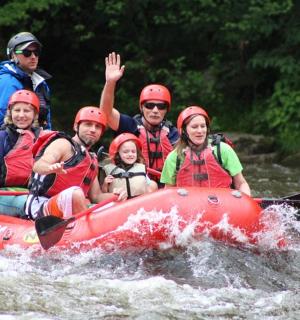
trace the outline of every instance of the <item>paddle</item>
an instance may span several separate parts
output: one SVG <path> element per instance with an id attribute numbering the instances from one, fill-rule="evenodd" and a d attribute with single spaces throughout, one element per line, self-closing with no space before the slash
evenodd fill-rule
<path id="1" fill-rule="evenodd" d="M 36 231 L 40 241 L 42 247 L 46 250 L 55 245 L 61 239 L 68 224 L 78 219 L 83 216 L 87 215 L 99 208 L 111 202 L 115 201 L 119 197 L 115 195 L 99 203 L 79 213 L 78 213 L 67 219 L 64 219 L 51 215 L 40 218 L 35 221 L 35 225 Z"/>
<path id="2" fill-rule="evenodd" d="M 100 146 L 97 152 L 97 158 L 98 162 L 102 162 L 106 157 L 109 157 L 109 154 L 104 151 L 105 147 L 104 146 Z"/>
<path id="3" fill-rule="evenodd" d="M 151 168 L 147 167 L 147 173 L 151 174 L 160 178 L 161 176 L 161 172 Z"/>
<path id="4" fill-rule="evenodd" d="M 27 195 L 30 193 L 27 191 L 16 191 L 4 190 L 0 190 L 0 196 L 16 196 L 23 195 Z"/>
<path id="5" fill-rule="evenodd" d="M 264 198 L 254 198 L 254 199 L 263 209 L 271 205 L 277 205 L 286 204 L 300 209 L 300 200 L 295 200 L 287 198 L 289 197 L 285 197 L 280 199 Z"/>

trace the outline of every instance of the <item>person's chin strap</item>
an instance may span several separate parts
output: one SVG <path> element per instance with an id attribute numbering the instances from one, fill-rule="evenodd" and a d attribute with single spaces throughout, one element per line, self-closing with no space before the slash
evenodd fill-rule
<path id="1" fill-rule="evenodd" d="M 92 146 L 88 144 L 80 137 L 79 132 L 79 125 L 77 125 L 77 130 L 75 131 L 79 139 L 85 148 L 87 148 L 87 149 L 91 147 Z"/>
<path id="2" fill-rule="evenodd" d="M 182 133 L 182 136 L 186 143 L 190 146 L 191 150 L 195 151 L 196 152 L 202 151 L 202 150 L 206 148 L 208 144 L 207 137 L 206 138 L 204 144 L 200 146 L 193 143 L 191 139 L 189 137 L 185 130 L 185 128 Z"/>
<path id="3" fill-rule="evenodd" d="M 17 65 L 19 65 L 19 60 L 15 55 L 11 58 L 11 62 L 12 61 Z"/>

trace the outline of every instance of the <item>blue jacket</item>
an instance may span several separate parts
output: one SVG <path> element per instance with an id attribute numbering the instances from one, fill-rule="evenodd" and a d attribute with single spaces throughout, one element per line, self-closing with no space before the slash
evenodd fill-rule
<path id="1" fill-rule="evenodd" d="M 31 77 L 20 68 L 12 61 L 3 61 L 0 65 L 0 126 L 2 125 L 6 113 L 8 102 L 10 97 L 14 92 L 18 90 L 23 89 L 33 90 L 33 86 L 32 82 Z M 40 99 L 40 108 L 39 119 L 40 125 L 44 127 L 44 129 L 51 129 L 50 97 L 50 91 L 48 86 L 46 80 L 52 78 L 49 74 L 43 70 L 37 69 L 34 73 L 38 76 L 39 80 L 34 91 Z"/>
<path id="2" fill-rule="evenodd" d="M 11 142 L 9 140 L 8 132 L 5 130 L 0 130 L 0 164 L 1 164 L 4 157 L 10 150 L 12 147 Z"/>

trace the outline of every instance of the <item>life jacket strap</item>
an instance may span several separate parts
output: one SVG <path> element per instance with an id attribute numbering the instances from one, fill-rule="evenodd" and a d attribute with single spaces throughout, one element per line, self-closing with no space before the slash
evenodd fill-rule
<path id="1" fill-rule="evenodd" d="M 112 174 L 113 177 L 116 178 L 131 178 L 135 176 L 146 176 L 146 173 L 144 172 L 129 172 L 125 171 L 127 172 L 121 172 L 116 174 Z"/>

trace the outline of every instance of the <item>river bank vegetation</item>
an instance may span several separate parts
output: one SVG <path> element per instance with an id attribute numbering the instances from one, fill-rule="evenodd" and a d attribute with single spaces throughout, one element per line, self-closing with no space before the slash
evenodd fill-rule
<path id="1" fill-rule="evenodd" d="M 54 122 L 59 129 L 71 128 L 73 116 L 78 107 L 88 104 L 98 104 L 100 93 L 104 83 L 104 58 L 111 51 L 119 52 L 126 67 L 125 75 L 118 85 L 116 104 L 120 110 L 133 115 L 138 111 L 138 99 L 141 89 L 148 83 L 163 83 L 171 89 L 173 101 L 170 119 L 174 121 L 183 106 L 194 104 L 203 105 L 213 117 L 214 129 L 237 131 L 267 135 L 276 138 L 278 148 L 284 153 L 294 153 L 300 150 L 300 2 L 290 0 L 247 0 L 243 1 L 225 0 L 164 0 L 112 0 L 108 1 L 62 0 L 3 0 L 0 10 L 0 59 L 4 60 L 7 41 L 15 33 L 26 30 L 35 34 L 44 45 L 40 64 L 54 77 L 51 81 Z"/>

